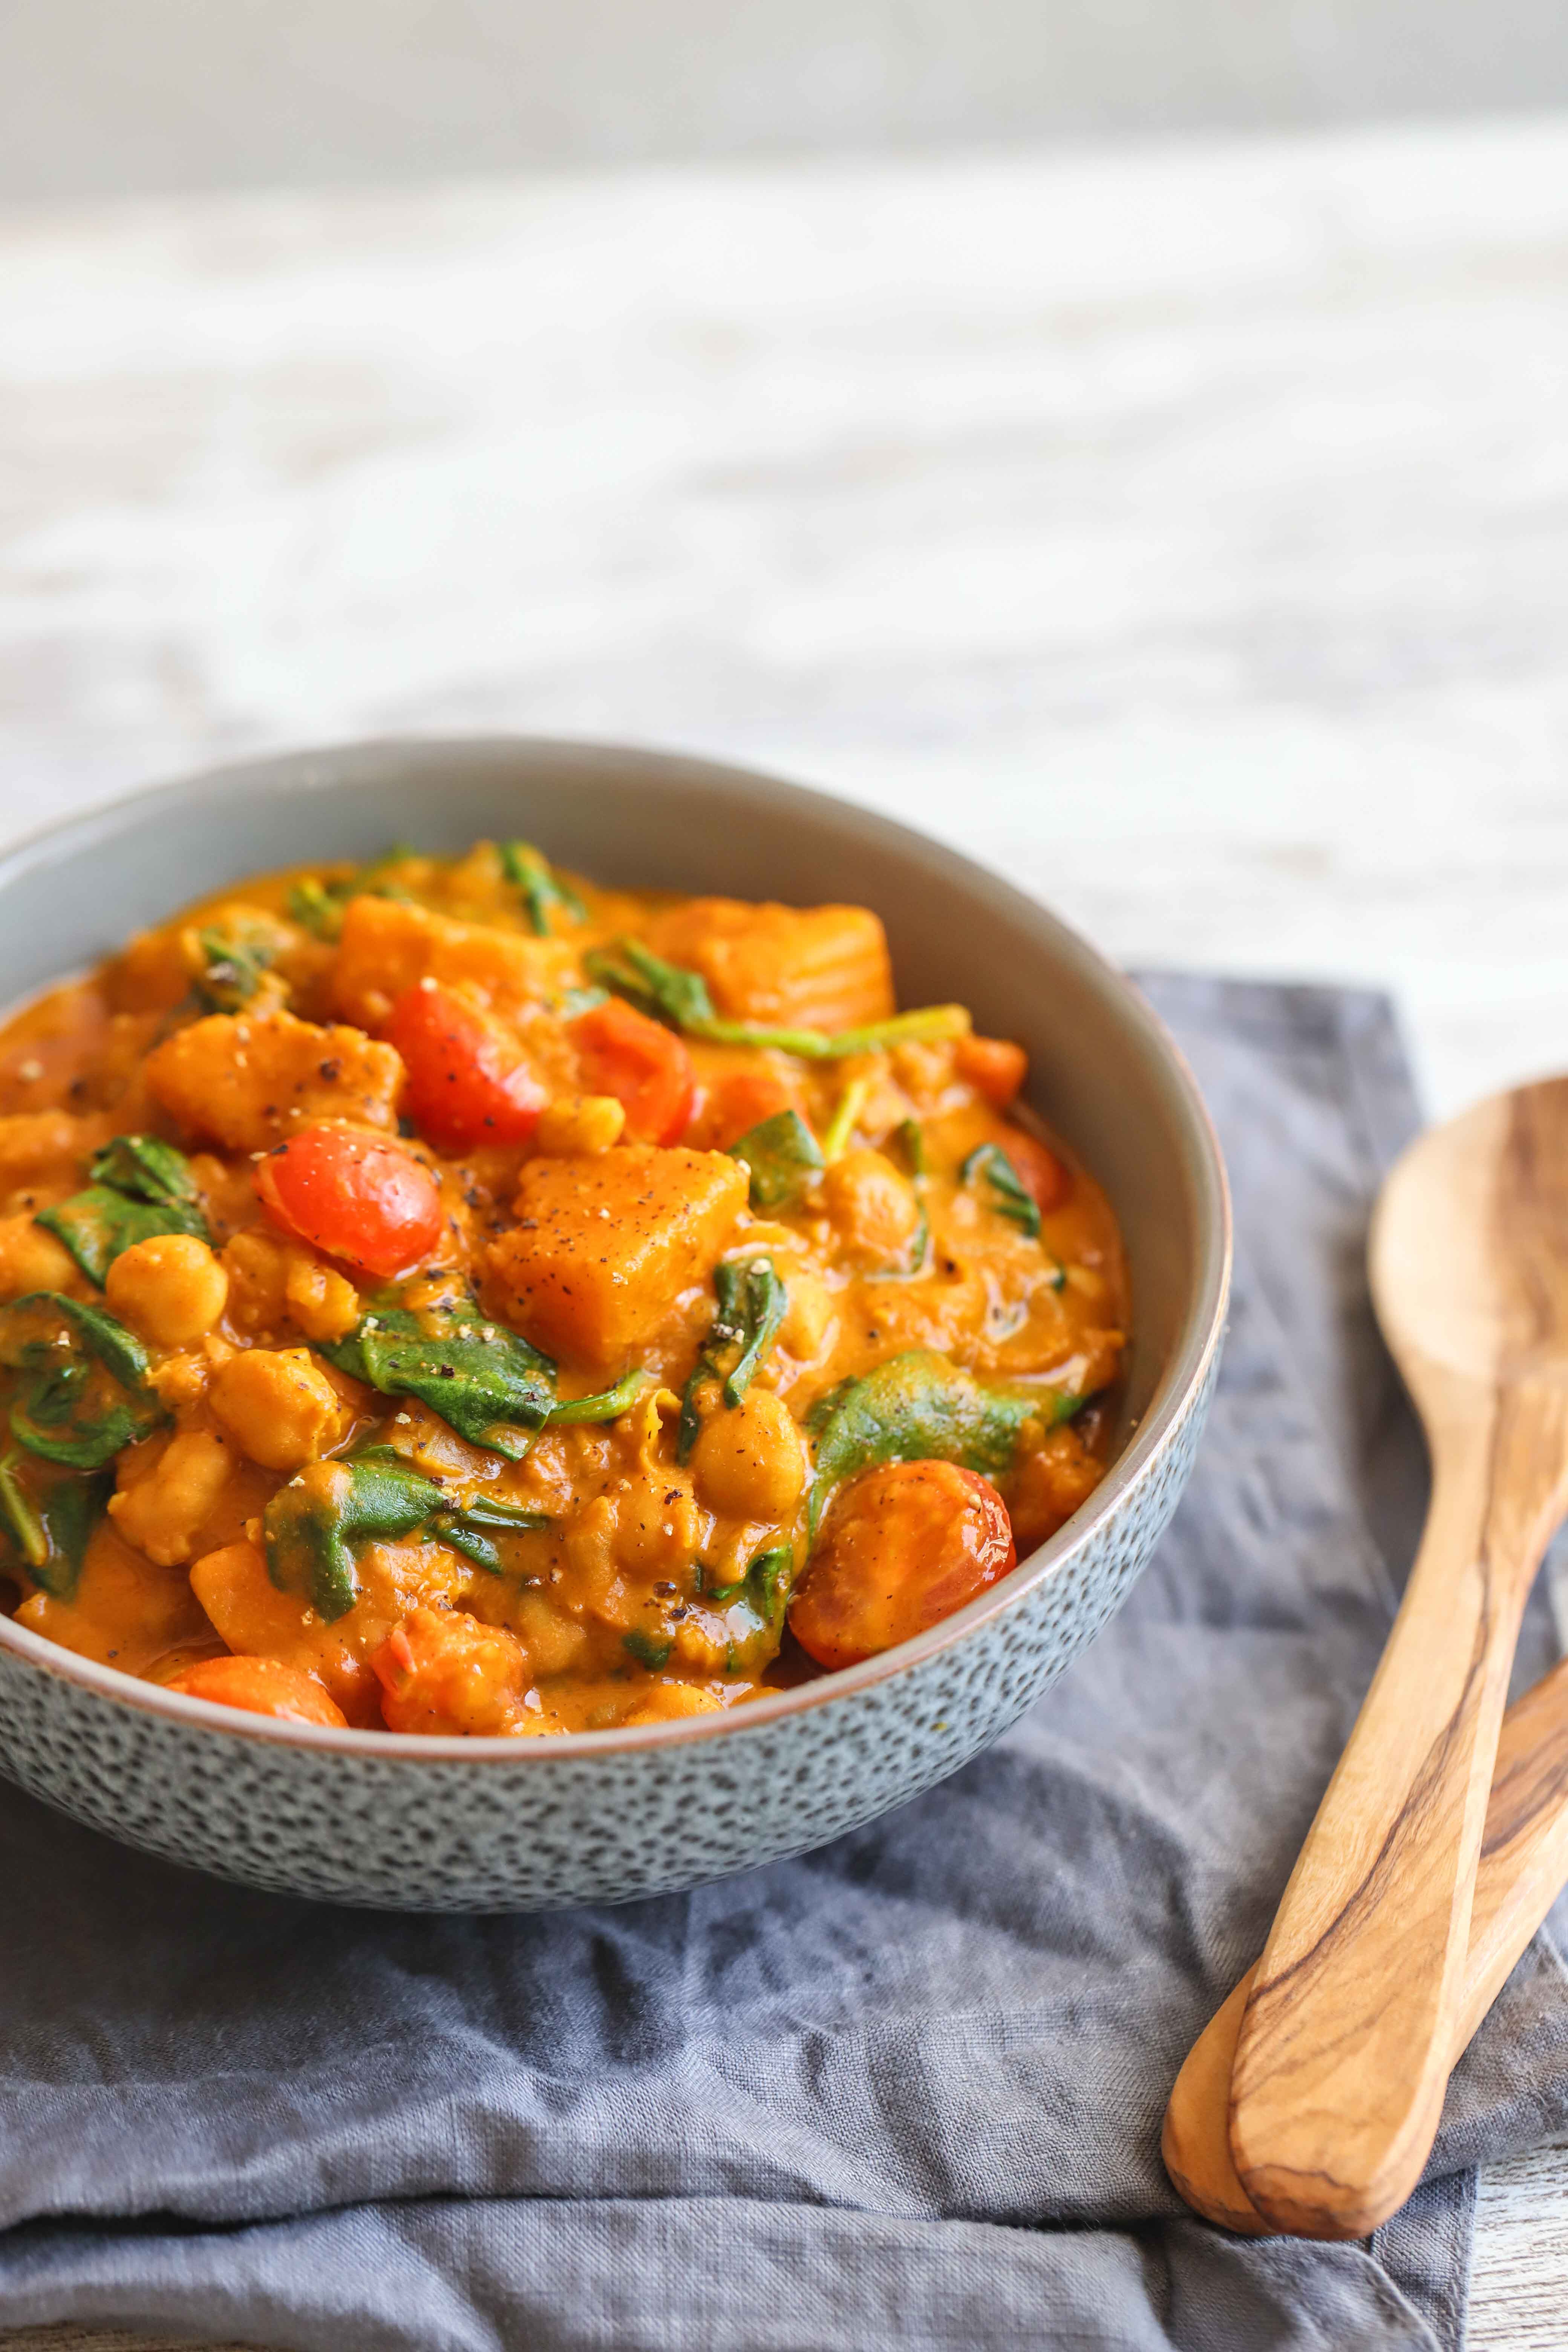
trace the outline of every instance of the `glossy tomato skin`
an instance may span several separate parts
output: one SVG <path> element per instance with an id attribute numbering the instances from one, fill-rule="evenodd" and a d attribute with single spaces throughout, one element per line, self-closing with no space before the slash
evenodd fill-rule
<path id="1" fill-rule="evenodd" d="M 530 1139 L 549 1096 L 530 1069 L 498 1029 L 450 992 L 427 979 L 408 989 L 397 1001 L 381 1034 L 398 1053 L 408 1075 L 404 1106 L 417 1129 L 444 1153 L 460 1153 L 483 1144 L 521 1145 Z"/>
<path id="2" fill-rule="evenodd" d="M 954 1049 L 954 1067 L 956 1074 L 969 1083 L 996 1109 L 1005 1110 L 1017 1096 L 1027 1074 L 1027 1056 L 1023 1047 L 1011 1041 L 973 1034 L 960 1040 Z"/>
<path id="3" fill-rule="evenodd" d="M 626 1109 L 628 1130 L 642 1140 L 666 1146 L 678 1142 L 690 1119 L 695 1097 L 695 1076 L 690 1055 L 679 1036 L 623 1001 L 614 997 L 581 1016 L 572 1024 L 586 1092 L 614 1096 Z"/>
<path id="4" fill-rule="evenodd" d="M 935 1460 L 884 1465 L 867 1470 L 839 1490 L 789 1612 L 789 1624 L 801 1646 L 820 1664 L 832 1670 L 854 1664 L 928 1630 L 1010 1571 L 1017 1559 L 1008 1513 L 995 1489 L 975 1472 Z"/>
<path id="5" fill-rule="evenodd" d="M 431 1255 L 445 1233 L 445 1215 L 437 1186 L 428 1171 L 398 1141 L 347 1129 L 321 1124 L 300 1131 L 257 1163 L 254 1179 L 256 1192 L 273 1222 L 328 1255 L 373 1276 L 388 1279 L 411 1272 Z"/>
<path id="6" fill-rule="evenodd" d="M 1063 1162 L 1044 1144 L 1023 1128 L 1009 1122 L 1002 1147 L 1043 1214 L 1061 1206 L 1071 1190 L 1071 1175 Z"/>

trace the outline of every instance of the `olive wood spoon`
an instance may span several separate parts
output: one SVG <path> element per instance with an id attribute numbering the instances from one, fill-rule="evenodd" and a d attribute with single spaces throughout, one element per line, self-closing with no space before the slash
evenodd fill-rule
<path id="1" fill-rule="evenodd" d="M 1451 2071 L 1568 1878 L 1568 1664 L 1565 1660 L 1516 1703 L 1504 1718 L 1476 1881 L 1463 1988 L 1448 2063 Z M 1227 2129 L 1227 2105 L 1233 2061 L 1244 2008 L 1255 1971 L 1249 1969 L 1194 2044 L 1172 2090 L 1162 2137 L 1162 2155 L 1173 2187 L 1198 2213 L 1237 2232 L 1261 2236 L 1271 2230 L 1247 2198 L 1232 2159 Z"/>
<path id="2" fill-rule="evenodd" d="M 1568 1505 L 1568 1078 L 1496 1097 L 1413 1144 L 1388 1177 L 1373 1219 L 1368 1264 L 1376 1316 L 1424 1423 L 1434 1477 L 1427 1523 L 1400 1610 L 1361 1712 L 1291 1875 L 1245 2005 L 1231 2077 L 1229 2134 L 1247 2199 L 1274 2229 L 1321 2238 L 1363 2237 L 1407 2200 L 1434 2141 L 1462 2004 L 1475 1877 L 1520 1614 L 1542 1552 Z"/>

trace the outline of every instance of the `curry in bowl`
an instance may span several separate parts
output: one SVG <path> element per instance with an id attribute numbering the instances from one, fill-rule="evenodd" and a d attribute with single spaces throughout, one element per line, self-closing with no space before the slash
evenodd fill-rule
<path id="1" fill-rule="evenodd" d="M 883 928 L 870 910 L 608 892 L 557 872 L 529 845 L 481 843 L 457 861 L 396 850 L 371 866 L 258 877 L 138 938 L 96 971 L 31 1003 L 0 1033 L 0 1594 L 20 1624 L 81 1654 L 199 1698 L 324 1725 L 459 1735 L 558 1734 L 713 1711 L 888 1649 L 966 1604 L 1068 1519 L 1103 1475 L 1128 1315 L 1115 1220 L 1090 1173 L 1016 1116 L 1026 1056 L 951 1004 L 897 1011 Z"/>

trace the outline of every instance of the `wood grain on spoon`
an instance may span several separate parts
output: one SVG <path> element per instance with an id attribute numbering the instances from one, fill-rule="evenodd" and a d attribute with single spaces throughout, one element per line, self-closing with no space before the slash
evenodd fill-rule
<path id="1" fill-rule="evenodd" d="M 1451 2071 L 1568 1878 L 1568 1662 L 1563 1663 L 1510 1709 L 1504 1719 L 1476 1881 L 1467 1960 L 1448 2063 Z M 1272 2231 L 1247 2197 L 1232 2158 L 1227 2126 L 1231 2073 L 1243 2013 L 1255 1972 L 1249 1969 L 1194 2043 L 1173 2089 L 1164 2121 L 1161 2151 L 1173 2184 L 1187 2203 L 1207 2218 L 1243 2234 L 1267 2234 Z"/>
<path id="2" fill-rule="evenodd" d="M 1377 1316 L 1425 1425 L 1434 1477 L 1429 1517 L 1399 1612 L 1361 1714 L 1300 1856 L 1244 2005 L 1231 2078 L 1230 2147 L 1248 2201 L 1274 2228 L 1320 2237 L 1362 2237 L 1406 2200 L 1434 2140 L 1462 2005 L 1475 1878 L 1520 1613 L 1542 1550 L 1568 1505 L 1568 1080 L 1553 1080 L 1495 1098 L 1414 1144 L 1388 1178 L 1373 1220 L 1369 1265 Z"/>

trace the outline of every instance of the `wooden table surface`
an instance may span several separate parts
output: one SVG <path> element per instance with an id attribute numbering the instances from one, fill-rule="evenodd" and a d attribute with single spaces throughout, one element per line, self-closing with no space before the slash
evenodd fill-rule
<path id="1" fill-rule="evenodd" d="M 691 172 L 0 217 L 0 838 L 126 786 L 242 752 L 373 732 L 523 730 L 635 738 L 748 758 L 903 814 L 1021 877 L 1121 959 L 1374 981 L 1397 990 L 1434 1111 L 1568 1056 L 1568 121 L 1069 157 Z M 1568 2151 L 1495 2168 L 1479 2200 L 1470 2344 L 1521 2351 L 1568 2342 Z M 110 2340 L 54 2332 L 4 2338 L 9 2347 Z"/>

